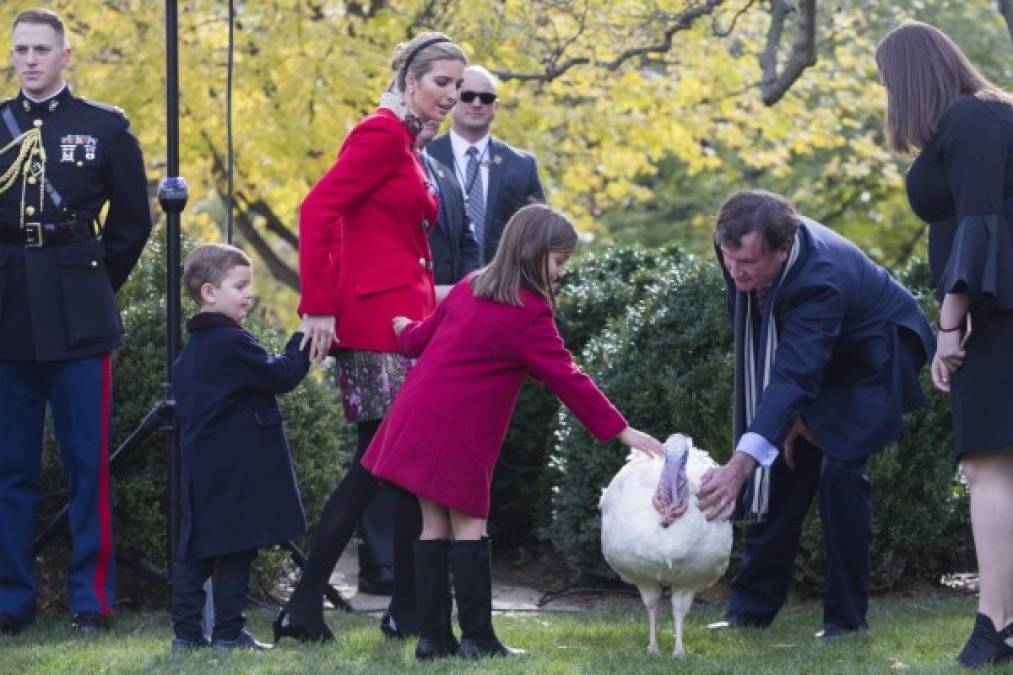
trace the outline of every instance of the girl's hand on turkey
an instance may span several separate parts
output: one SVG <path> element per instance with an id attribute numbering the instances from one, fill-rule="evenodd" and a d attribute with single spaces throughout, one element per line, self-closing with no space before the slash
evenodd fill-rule
<path id="1" fill-rule="evenodd" d="M 618 436 L 620 441 L 634 449 L 643 452 L 652 457 L 664 457 L 664 445 L 659 441 L 648 434 L 635 429 L 631 427 L 626 427 Z"/>

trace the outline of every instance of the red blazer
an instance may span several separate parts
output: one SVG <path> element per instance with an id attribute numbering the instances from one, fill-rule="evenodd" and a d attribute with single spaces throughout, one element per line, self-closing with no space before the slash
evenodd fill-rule
<path id="1" fill-rule="evenodd" d="M 513 306 L 474 297 L 468 277 L 457 285 L 430 318 L 407 326 L 398 339 L 400 352 L 408 356 L 422 356 L 407 378 L 361 462 L 375 475 L 446 507 L 484 519 L 488 514 L 492 475 L 522 383 L 529 374 L 543 381 L 602 443 L 614 437 L 628 425 L 623 417 L 591 380 L 574 363 L 559 334 L 549 304 L 533 292 L 522 290 L 523 307 Z"/>
<path id="2" fill-rule="evenodd" d="M 438 217 L 436 195 L 430 191 L 422 168 L 413 149 L 414 138 L 393 112 L 382 107 L 361 121 L 346 138 L 331 169 L 313 187 L 300 206 L 299 251 L 301 297 L 299 308 L 301 314 L 335 315 L 338 346 L 372 351 L 395 352 L 396 346 L 390 320 L 398 314 L 421 320 L 435 309 L 432 262 L 426 233 Z"/>

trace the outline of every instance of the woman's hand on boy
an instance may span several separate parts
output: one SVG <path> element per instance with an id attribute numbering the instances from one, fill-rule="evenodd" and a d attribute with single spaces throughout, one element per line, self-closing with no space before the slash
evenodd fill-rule
<path id="1" fill-rule="evenodd" d="M 304 315 L 298 330 L 303 333 L 303 338 L 300 344 L 300 350 L 305 348 L 308 343 L 310 347 L 310 358 L 313 362 L 322 363 L 327 356 L 334 343 L 338 341 L 335 331 L 335 316 L 323 315 Z"/>
<path id="2" fill-rule="evenodd" d="M 392 320 L 393 329 L 395 336 L 399 336 L 406 326 L 413 322 L 406 317 L 402 316 L 395 316 Z"/>
<path id="3" fill-rule="evenodd" d="M 636 450 L 642 451 L 650 456 L 661 457 L 664 455 L 664 445 L 659 441 L 650 435 L 630 427 L 626 427 L 619 435 L 619 440 L 625 444 Z"/>

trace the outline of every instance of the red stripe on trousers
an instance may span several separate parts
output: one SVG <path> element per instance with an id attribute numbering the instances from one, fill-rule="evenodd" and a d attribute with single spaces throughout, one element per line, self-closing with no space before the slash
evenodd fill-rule
<path id="1" fill-rule="evenodd" d="M 102 359 L 102 380 L 99 461 L 98 490 L 99 530 L 99 548 L 94 579 L 94 590 L 100 606 L 101 614 L 109 617 L 110 609 L 106 592 L 106 584 L 112 553 L 111 512 L 109 477 L 109 429 L 111 410 L 112 379 L 111 374 L 111 354 L 106 354 Z"/>

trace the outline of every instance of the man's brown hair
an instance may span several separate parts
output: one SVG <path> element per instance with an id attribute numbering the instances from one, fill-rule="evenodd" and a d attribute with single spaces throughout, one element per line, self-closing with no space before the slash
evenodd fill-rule
<path id="1" fill-rule="evenodd" d="M 972 95 L 984 100 L 1001 100 L 1013 103 L 1010 96 L 989 81 L 977 71 L 960 49 L 946 34 L 931 25 L 915 21 L 906 21 L 889 32 L 876 48 L 875 59 L 888 96 L 887 129 L 890 147 L 896 151 L 906 153 L 919 150 L 925 146 L 935 132 L 944 113 L 961 95 Z"/>
<path id="2" fill-rule="evenodd" d="M 198 246 L 188 255 L 184 264 L 183 281 L 188 294 L 199 306 L 202 304 L 201 289 L 205 283 L 211 283 L 214 287 L 219 287 L 223 279 L 232 268 L 239 266 L 252 267 L 252 261 L 243 251 L 234 246 L 220 243 L 211 243 Z"/>
<path id="3" fill-rule="evenodd" d="M 65 24 L 61 16 L 57 13 L 51 10 L 42 8 L 21 11 L 15 18 L 12 24 L 12 31 L 21 23 L 41 24 L 50 26 L 57 32 L 60 37 L 62 42 L 66 43 L 66 29 Z"/>
<path id="4" fill-rule="evenodd" d="M 794 239 L 800 222 L 800 218 L 791 201 L 782 195 L 758 189 L 750 189 L 736 192 L 727 198 L 720 207 L 717 215 L 715 231 L 715 242 L 720 246 L 736 251 L 741 245 L 742 237 L 752 232 L 760 233 L 767 251 L 771 252 L 779 250 Z"/>

